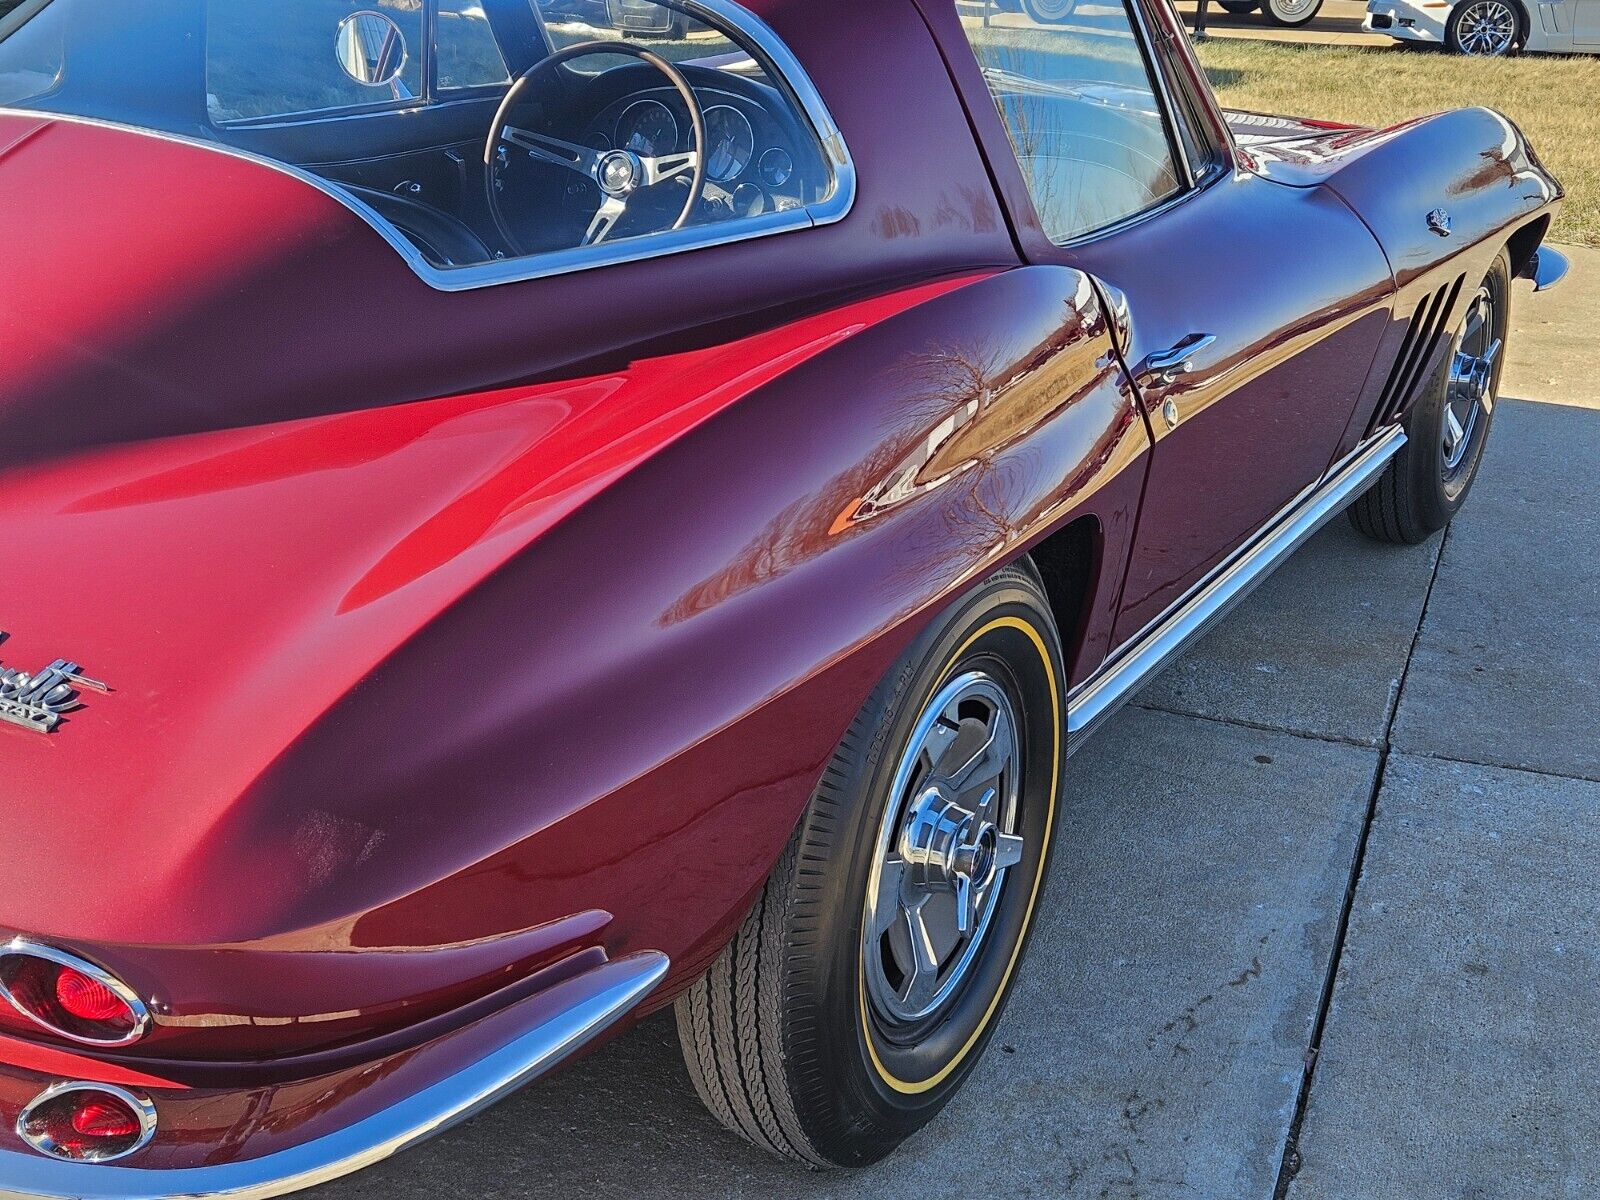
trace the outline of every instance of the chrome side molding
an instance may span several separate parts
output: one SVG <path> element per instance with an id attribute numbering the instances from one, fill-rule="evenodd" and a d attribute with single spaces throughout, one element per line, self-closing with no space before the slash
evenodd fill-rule
<path id="1" fill-rule="evenodd" d="M 1387 466 L 1407 440 L 1402 429 L 1396 425 L 1368 440 L 1328 473 L 1323 481 L 1277 515 L 1252 542 L 1241 548 L 1162 617 L 1120 649 L 1068 698 L 1068 755 L 1160 671 L 1244 599 L 1251 591 L 1309 538 L 1365 490 Z"/>
<path id="2" fill-rule="evenodd" d="M 372 1165 L 452 1127 L 553 1068 L 637 1006 L 665 977 L 670 962 L 665 954 L 647 951 L 609 962 L 553 986 L 521 1002 L 537 1014 L 531 1027 L 497 1050 L 378 1113 L 319 1139 L 255 1159 L 200 1167 L 165 1170 L 62 1162 L 34 1154 L 0 1150 L 0 1200 L 160 1200 L 229 1197 L 238 1200 L 263 1200 L 325 1183 Z"/>
<path id="3" fill-rule="evenodd" d="M 1535 292 L 1545 291 L 1558 285 L 1566 276 L 1570 267 L 1570 263 L 1566 255 L 1547 245 L 1542 245 L 1535 253 L 1522 275 L 1533 280 Z"/>

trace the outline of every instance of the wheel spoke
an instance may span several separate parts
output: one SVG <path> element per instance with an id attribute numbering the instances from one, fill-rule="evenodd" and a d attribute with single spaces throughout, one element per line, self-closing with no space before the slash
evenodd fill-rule
<path id="1" fill-rule="evenodd" d="M 959 724 L 942 719 L 935 723 L 923 740 L 923 749 L 927 757 L 926 765 L 929 771 L 935 770 L 947 751 L 959 735 Z"/>
<path id="2" fill-rule="evenodd" d="M 999 777 L 1009 763 L 1012 751 L 1011 729 L 1009 719 L 1003 709 L 996 709 L 985 740 L 968 759 L 956 766 L 949 777 L 960 790 L 965 790 L 981 782 Z"/>
<path id="3" fill-rule="evenodd" d="M 643 186 L 653 186 L 687 174 L 691 174 L 698 168 L 699 154 L 695 151 L 682 153 L 640 158 L 644 174 Z"/>
<path id="4" fill-rule="evenodd" d="M 587 246 L 600 244 L 607 239 L 626 210 L 626 203 L 619 198 L 607 196 L 603 201 L 584 236 L 583 244 Z"/>
<path id="5" fill-rule="evenodd" d="M 1007 834 L 999 834 L 996 854 L 997 869 L 1004 870 L 1017 866 L 1022 861 L 1024 850 L 1024 841 L 1023 837 Z"/>
<path id="6" fill-rule="evenodd" d="M 501 133 L 502 140 L 523 150 L 536 160 L 571 170 L 592 180 L 597 180 L 602 154 L 593 148 L 572 143 L 506 124 Z"/>
<path id="7" fill-rule="evenodd" d="M 868 933 L 872 939 L 881 938 L 901 916 L 902 906 L 902 890 L 906 867 L 905 861 L 896 854 L 883 861 L 881 869 L 878 890 L 871 912 Z"/>
<path id="8" fill-rule="evenodd" d="M 939 961 L 930 930 L 923 916 L 923 904 L 905 911 L 905 921 L 912 958 L 900 995 L 901 1002 L 911 1010 L 919 1010 L 930 1002 L 938 990 Z"/>
<path id="9" fill-rule="evenodd" d="M 1453 458 L 1466 432 L 1456 412 L 1455 404 L 1446 404 L 1445 409 L 1445 429 L 1444 448 L 1448 458 Z"/>

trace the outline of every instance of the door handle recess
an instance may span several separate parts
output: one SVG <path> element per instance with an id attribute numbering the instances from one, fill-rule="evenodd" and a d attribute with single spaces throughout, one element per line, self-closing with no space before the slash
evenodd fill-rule
<path id="1" fill-rule="evenodd" d="M 1151 353 L 1140 365 L 1137 375 L 1149 377 L 1159 384 L 1172 384 L 1184 375 L 1191 373 L 1196 369 L 1192 356 L 1214 344 L 1217 340 L 1216 335 L 1192 334 L 1170 349 Z"/>

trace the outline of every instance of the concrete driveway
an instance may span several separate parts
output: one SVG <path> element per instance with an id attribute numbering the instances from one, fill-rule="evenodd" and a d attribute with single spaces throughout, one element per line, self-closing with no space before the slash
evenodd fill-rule
<path id="1" fill-rule="evenodd" d="M 1447 534 L 1413 549 L 1374 547 L 1338 521 L 1072 760 L 1072 788 L 1041 926 L 996 1041 L 965 1090 L 934 1125 L 883 1165 L 857 1174 L 812 1175 L 770 1160 L 724 1134 L 698 1104 L 664 1017 L 420 1150 L 318 1193 L 322 1200 L 586 1197 L 918 1198 L 1018 1196 L 1272 1200 L 1587 1197 L 1599 1192 L 1600 886 L 1600 527 L 1594 478 L 1600 459 L 1600 389 L 1585 368 L 1600 297 L 1600 252 L 1580 252 L 1567 289 L 1533 300 L 1519 284 L 1519 330 L 1487 462 L 1471 503 Z"/>

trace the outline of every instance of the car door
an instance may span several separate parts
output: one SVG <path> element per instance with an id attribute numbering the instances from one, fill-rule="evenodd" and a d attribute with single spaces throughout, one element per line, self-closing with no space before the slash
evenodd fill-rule
<path id="1" fill-rule="evenodd" d="M 1096 278 L 1127 317 L 1121 348 L 1141 394 L 1155 447 L 1115 638 L 1124 642 L 1157 617 L 1278 512 L 1322 478 L 1349 422 L 1385 326 L 1392 279 L 1381 249 L 1356 216 L 1326 188 L 1292 188 L 1254 175 L 1239 161 L 1170 9 L 1145 10 L 1141 0 L 1082 1 L 1067 19 L 1050 24 L 967 0 L 919 0 L 941 39 L 1029 261 L 1073 264 Z"/>
<path id="2" fill-rule="evenodd" d="M 1600 0 L 1569 0 L 1571 26 L 1574 46 L 1600 49 Z M 1541 10 L 1546 9 L 1545 5 L 1541 4 Z"/>

